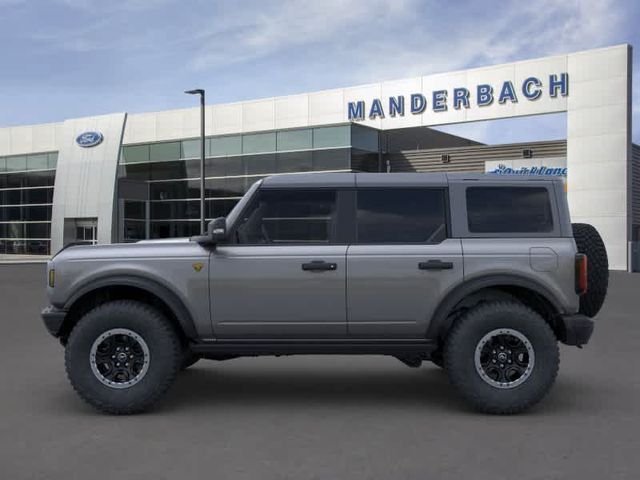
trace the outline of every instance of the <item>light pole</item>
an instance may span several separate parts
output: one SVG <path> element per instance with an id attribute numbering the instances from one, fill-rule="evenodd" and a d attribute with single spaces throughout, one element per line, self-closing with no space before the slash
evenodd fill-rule
<path id="1" fill-rule="evenodd" d="M 194 95 L 196 94 L 200 96 L 201 120 L 201 144 L 200 167 L 200 232 L 202 236 L 206 233 L 205 216 L 205 89 L 194 89 L 185 91 L 186 94 Z"/>

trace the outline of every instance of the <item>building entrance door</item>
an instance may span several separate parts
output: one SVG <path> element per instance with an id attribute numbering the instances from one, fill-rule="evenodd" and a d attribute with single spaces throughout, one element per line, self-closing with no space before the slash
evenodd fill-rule
<path id="1" fill-rule="evenodd" d="M 97 221 L 76 221 L 76 242 L 80 243 L 84 243 L 90 245 L 95 245 L 97 242 Z"/>

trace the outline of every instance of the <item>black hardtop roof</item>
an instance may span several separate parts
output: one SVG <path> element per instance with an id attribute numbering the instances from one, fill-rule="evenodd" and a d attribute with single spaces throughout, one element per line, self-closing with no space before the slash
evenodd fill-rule
<path id="1" fill-rule="evenodd" d="M 452 182 L 510 182 L 561 181 L 559 177 L 527 175 L 507 175 L 471 173 L 345 173 L 308 173 L 284 174 L 267 177 L 262 181 L 262 188 L 306 188 L 329 187 L 337 188 L 352 187 L 409 187 L 432 186 L 445 186 Z"/>

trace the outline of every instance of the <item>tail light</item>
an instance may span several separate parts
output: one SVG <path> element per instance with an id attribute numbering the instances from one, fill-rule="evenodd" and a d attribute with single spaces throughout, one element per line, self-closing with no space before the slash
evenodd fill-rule
<path id="1" fill-rule="evenodd" d="M 578 295 L 582 295 L 586 293 L 588 288 L 588 280 L 587 276 L 588 268 L 588 260 L 586 254 L 576 254 L 575 261 L 575 290 Z"/>

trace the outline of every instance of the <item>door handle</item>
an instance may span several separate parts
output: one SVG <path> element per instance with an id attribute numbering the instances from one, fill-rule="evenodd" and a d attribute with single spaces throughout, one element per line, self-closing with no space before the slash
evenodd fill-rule
<path id="1" fill-rule="evenodd" d="M 453 262 L 444 262 L 440 260 L 430 260 L 426 262 L 420 262 L 417 267 L 421 270 L 438 270 L 453 269 Z"/>
<path id="2" fill-rule="evenodd" d="M 302 264 L 302 270 L 307 271 L 333 271 L 337 269 L 337 263 L 330 263 L 323 261 L 310 261 L 312 262 Z"/>

